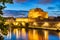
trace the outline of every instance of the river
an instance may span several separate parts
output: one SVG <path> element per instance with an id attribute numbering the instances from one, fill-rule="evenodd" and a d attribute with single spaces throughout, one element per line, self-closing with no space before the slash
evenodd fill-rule
<path id="1" fill-rule="evenodd" d="M 54 31 L 43 30 L 33 29 L 27 29 L 27 30 L 23 28 L 22 29 L 16 28 L 17 29 L 13 29 L 13 31 L 8 31 L 7 37 L 6 35 L 4 38 L 4 40 L 60 40 L 60 32 Z"/>

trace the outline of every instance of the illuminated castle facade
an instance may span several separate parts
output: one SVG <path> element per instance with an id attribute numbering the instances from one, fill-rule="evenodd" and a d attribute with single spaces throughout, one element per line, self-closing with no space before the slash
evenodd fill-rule
<path id="1" fill-rule="evenodd" d="M 48 13 L 43 11 L 42 9 L 38 8 L 34 9 L 31 9 L 28 13 L 28 17 L 26 18 L 16 18 L 16 21 L 20 21 L 21 23 L 21 21 L 28 22 L 32 22 L 36 20 L 34 19 L 39 17 L 44 18 L 48 18 Z"/>
<path id="2" fill-rule="evenodd" d="M 42 9 L 38 8 L 34 9 L 31 9 L 28 14 L 28 17 L 31 18 L 36 18 L 40 16 L 40 17 L 44 18 L 48 18 L 48 13 L 43 11 Z"/>

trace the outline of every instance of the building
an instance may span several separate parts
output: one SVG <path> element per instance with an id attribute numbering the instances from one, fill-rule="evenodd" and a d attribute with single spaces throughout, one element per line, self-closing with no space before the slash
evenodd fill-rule
<path id="1" fill-rule="evenodd" d="M 48 19 L 53 20 L 56 18 L 53 16 L 49 16 Z"/>
<path id="2" fill-rule="evenodd" d="M 31 18 L 36 18 L 40 16 L 40 17 L 44 18 L 48 18 L 48 13 L 43 11 L 42 9 L 38 8 L 34 9 L 31 9 L 28 14 L 28 17 Z"/>
<path id="3" fill-rule="evenodd" d="M 5 25 L 15 22 L 15 18 L 13 17 L 6 17 L 5 20 L 6 18 Z"/>
<path id="4" fill-rule="evenodd" d="M 25 23 L 30 22 L 36 21 L 35 20 L 35 18 L 28 18 L 24 17 L 26 18 L 16 18 L 16 21 L 19 22 L 27 22 Z"/>

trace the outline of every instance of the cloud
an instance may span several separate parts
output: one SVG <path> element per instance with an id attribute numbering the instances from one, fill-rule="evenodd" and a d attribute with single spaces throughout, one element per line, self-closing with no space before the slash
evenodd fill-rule
<path id="1" fill-rule="evenodd" d="M 13 0 L 16 2 L 26 2 L 28 0 Z"/>
<path id="2" fill-rule="evenodd" d="M 56 3 L 60 3 L 60 0 L 41 0 L 43 1 L 39 0 L 39 3 L 42 4 L 49 4 Z"/>
<path id="3" fill-rule="evenodd" d="M 44 4 L 51 3 L 51 0 L 41 0 L 43 1 L 39 0 L 40 5 L 41 4 Z"/>
<path id="4" fill-rule="evenodd" d="M 49 10 L 53 10 L 57 7 L 50 7 L 46 8 Z"/>
<path id="5" fill-rule="evenodd" d="M 21 16 L 26 17 L 27 17 L 28 13 L 28 11 L 20 10 L 19 11 L 15 10 L 4 10 L 3 12 L 4 14 L 2 15 L 6 17 L 7 15 L 7 17 L 11 16 L 18 17 L 23 17 Z"/>
<path id="6" fill-rule="evenodd" d="M 45 4 L 54 3 L 58 2 L 56 3 L 60 2 L 59 0 L 13 0 L 16 2 L 26 2 L 31 3 L 29 2 L 34 3 Z"/>
<path id="7" fill-rule="evenodd" d="M 59 11 L 60 9 L 60 4 L 57 4 L 56 6 Z"/>

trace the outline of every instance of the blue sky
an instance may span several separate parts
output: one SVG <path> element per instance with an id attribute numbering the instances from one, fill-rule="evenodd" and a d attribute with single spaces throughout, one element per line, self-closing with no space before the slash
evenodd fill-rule
<path id="1" fill-rule="evenodd" d="M 14 0 L 14 3 L 12 4 L 6 4 L 7 8 L 3 9 L 6 10 L 24 10 L 29 11 L 31 9 L 36 8 L 40 8 L 47 12 L 48 12 L 49 16 L 59 16 L 60 14 L 60 0 Z"/>

